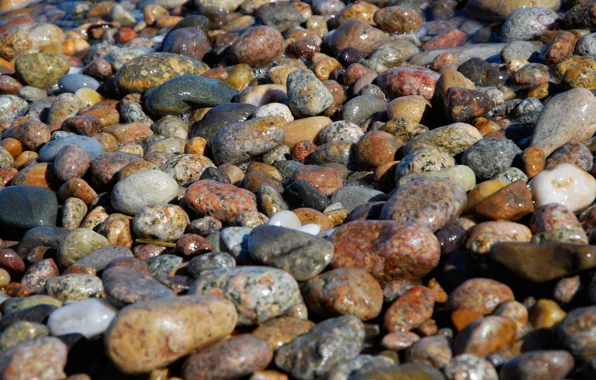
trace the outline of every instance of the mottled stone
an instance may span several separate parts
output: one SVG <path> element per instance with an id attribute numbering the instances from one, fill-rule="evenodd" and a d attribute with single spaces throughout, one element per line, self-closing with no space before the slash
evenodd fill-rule
<path id="1" fill-rule="evenodd" d="M 204 272 L 192 286 L 189 290 L 189 294 L 215 295 L 230 300 L 236 307 L 238 311 L 238 324 L 243 325 L 252 325 L 264 322 L 281 315 L 296 302 L 299 296 L 298 284 L 288 273 L 278 269 L 263 267 L 242 266 L 242 267 L 218 269 Z"/>
<path id="2" fill-rule="evenodd" d="M 23 79 L 25 83 L 31 86 L 44 89 L 48 88 L 57 83 L 59 78 L 68 73 L 70 65 L 66 57 L 59 53 L 38 53 L 34 54 L 28 54 L 17 57 L 15 64 L 17 74 Z"/>
<path id="3" fill-rule="evenodd" d="M 75 263 L 76 261 L 99 248 L 109 244 L 106 238 L 90 229 L 86 228 L 78 228 L 69 233 L 60 244 L 57 257 L 59 262 L 63 267 L 67 267 Z"/>
<path id="4" fill-rule="evenodd" d="M 269 26 L 258 26 L 247 30 L 234 42 L 232 49 L 232 54 L 239 63 L 245 63 L 255 68 L 267 66 L 284 52 L 284 41 L 283 37 L 279 31 Z"/>
<path id="5" fill-rule="evenodd" d="M 289 106 L 295 116 L 300 117 L 318 115 L 333 104 L 333 97 L 331 93 L 315 75 L 311 71 L 304 69 L 292 71 L 288 76 L 287 83 Z"/>
<path id="6" fill-rule="evenodd" d="M 431 70 L 419 67 L 394 67 L 382 73 L 377 79 L 378 86 L 382 89 L 386 96 L 392 99 L 401 96 L 420 95 L 427 99 L 432 99 L 438 79 L 440 75 Z"/>
<path id="7" fill-rule="evenodd" d="M 232 378 L 245 376 L 257 371 L 266 369 L 273 356 L 273 352 L 264 341 L 250 334 L 243 334 L 224 340 L 222 340 L 188 357 L 183 366 L 184 378 Z"/>
<path id="8" fill-rule="evenodd" d="M 509 287 L 494 280 L 482 278 L 475 278 L 467 281 L 458 287 L 450 294 L 448 304 L 452 310 L 457 310 L 462 309 L 474 311 L 484 315 L 492 313 L 500 304 L 514 299 L 513 293 Z"/>
<path id="9" fill-rule="evenodd" d="M 462 163 L 470 167 L 480 179 L 488 179 L 498 174 L 511 166 L 515 158 L 523 152 L 511 140 L 498 138 L 483 138 L 466 149 L 462 158 Z"/>
<path id="10" fill-rule="evenodd" d="M 391 332 L 396 331 L 407 332 L 411 329 L 417 327 L 424 322 L 431 318 L 435 301 L 435 296 L 431 290 L 422 286 L 415 286 L 407 291 L 395 301 L 391 305 L 387 310 L 384 317 L 384 327 Z"/>
<path id="11" fill-rule="evenodd" d="M 314 327 L 316 324 L 308 320 L 292 317 L 280 317 L 267 321 L 254 330 L 252 334 L 265 341 L 272 350 L 276 350 L 285 344 L 289 343 L 298 336 L 306 333 Z"/>
<path id="12" fill-rule="evenodd" d="M 257 211 L 256 198 L 253 193 L 247 191 L 228 184 L 223 184 L 210 180 L 202 180 L 194 183 L 187 188 L 184 198 L 187 205 L 201 216 L 211 216 L 223 222 L 233 223 L 237 215 L 245 211 Z"/>
<path id="13" fill-rule="evenodd" d="M 194 74 L 199 75 L 208 70 L 208 66 L 201 62 L 190 58 L 175 54 L 165 53 L 152 53 L 133 58 L 120 68 L 116 74 L 115 78 L 118 89 L 122 94 L 135 93 L 143 93 L 148 89 L 155 87 L 173 78 L 188 74 Z"/>
<path id="14" fill-rule="evenodd" d="M 328 241 L 309 234 L 292 229 L 270 225 L 258 227 L 252 230 L 248 239 L 248 250 L 252 258 L 262 264 L 282 269 L 289 273 L 298 281 L 305 281 L 319 274 L 329 263 L 333 257 L 333 245 Z"/>
<path id="15" fill-rule="evenodd" d="M 275 364 L 284 371 L 299 379 L 310 379 L 325 375 L 336 365 L 356 357 L 360 351 L 364 342 L 365 331 L 362 322 L 353 316 L 342 316 L 321 322 L 308 332 L 296 338 L 291 342 L 278 349 L 275 358 Z"/>
<path id="16" fill-rule="evenodd" d="M 596 354 L 596 344 L 593 333 L 596 323 L 596 306 L 585 307 L 577 308 L 569 312 L 565 318 L 558 326 L 556 330 L 557 335 L 560 340 L 568 350 L 578 358 L 593 359 Z"/>
<path id="17" fill-rule="evenodd" d="M 383 285 L 389 281 L 403 279 L 418 279 L 430 272 L 438 264 L 440 253 L 440 246 L 435 236 L 428 229 L 415 224 L 403 223 L 392 221 L 383 221 L 364 220 L 350 222 L 336 229 L 330 238 L 335 247 L 334 257 L 331 264 L 331 268 L 354 267 L 363 269 L 370 273 Z"/>
<path id="18" fill-rule="evenodd" d="M 449 361 L 443 369 L 447 379 L 452 380 L 480 379 L 493 380 L 498 380 L 499 378 L 495 369 L 489 361 L 471 354 L 462 354 L 457 356 L 456 356 Z"/>
<path id="19" fill-rule="evenodd" d="M 326 317 L 351 314 L 364 321 L 374 318 L 381 312 L 383 297 L 381 287 L 373 277 L 364 270 L 352 268 L 339 268 L 317 276 L 308 280 L 302 288 L 302 292 L 305 302 L 311 313 Z"/>
<path id="20" fill-rule="evenodd" d="M 567 142 L 574 141 L 582 143 L 592 136 L 596 130 L 596 98 L 590 91 L 580 88 L 576 88 L 555 96 L 548 101 L 540 113 L 533 136 L 531 146 L 540 146 L 545 152 L 548 157 L 553 151 Z"/>
<path id="21" fill-rule="evenodd" d="M 0 357 L 0 367 L 2 376 L 6 378 L 23 379 L 59 379 L 65 377 L 64 368 L 66 364 L 68 351 L 67 347 L 60 339 L 53 337 L 39 337 L 32 340 L 22 342 L 2 353 Z"/>
<path id="22" fill-rule="evenodd" d="M 236 324 L 237 315 L 232 303 L 221 298 L 198 296 L 183 296 L 148 301 L 129 306 L 120 311 L 104 335 L 104 342 L 108 356 L 120 370 L 126 373 L 147 373 L 154 369 L 161 368 L 176 360 L 219 340 L 232 332 Z"/>
<path id="23" fill-rule="evenodd" d="M 212 144 L 213 156 L 217 164 L 239 164 L 252 160 L 253 157 L 261 155 L 281 144 L 285 135 L 285 131 L 283 127 L 285 123 L 285 119 L 278 117 L 263 117 L 265 118 L 254 119 L 230 125 L 224 129 L 220 130 L 214 138 Z"/>
<path id="24" fill-rule="evenodd" d="M 99 297 L 103 292 L 103 286 L 101 280 L 96 276 L 88 274 L 80 274 L 68 274 L 48 279 L 45 285 L 46 292 L 51 296 L 62 301 L 74 301 L 92 297 Z"/>
<path id="25" fill-rule="evenodd" d="M 389 198 L 382 211 L 380 218 L 393 220 L 401 222 L 418 223 L 435 231 L 441 228 L 448 223 L 453 222 L 462 212 L 467 199 L 465 191 L 461 185 L 446 179 L 438 178 L 421 178 L 413 181 L 401 187 Z"/>
<path id="26" fill-rule="evenodd" d="M 153 206 L 146 206 L 139 210 L 136 214 L 132 224 L 135 235 L 140 237 L 165 241 L 174 241 L 180 238 L 183 234 L 190 222 L 189 218 L 185 211 L 180 207 L 175 205 L 157 205 Z"/>

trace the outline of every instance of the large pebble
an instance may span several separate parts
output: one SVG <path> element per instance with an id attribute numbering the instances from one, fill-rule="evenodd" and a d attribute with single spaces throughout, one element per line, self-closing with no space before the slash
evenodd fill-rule
<path id="1" fill-rule="evenodd" d="M 119 312 L 104 335 L 104 342 L 107 354 L 121 371 L 131 374 L 148 373 L 155 369 L 163 367 L 176 360 L 219 340 L 233 331 L 236 325 L 237 314 L 232 303 L 221 298 L 200 296 L 184 296 L 167 298 L 139 303 L 127 307 Z"/>
<path id="2" fill-rule="evenodd" d="M 492 313 L 498 306 L 506 302 L 514 299 L 512 290 L 507 286 L 494 280 L 482 278 L 475 278 L 467 281 L 458 287 L 450 294 L 448 302 L 449 307 L 453 310 L 458 310 L 462 309 L 474 311 L 484 315 Z"/>
<path id="3" fill-rule="evenodd" d="M 467 200 L 466 192 L 461 185 L 446 179 L 438 178 L 421 178 L 413 181 L 399 188 L 388 200 L 381 213 L 381 219 L 395 220 L 400 222 L 417 223 L 435 231 L 454 221 L 462 212 Z"/>
<path id="4" fill-rule="evenodd" d="M 307 281 L 302 288 L 302 294 L 310 312 L 324 317 L 351 314 L 364 321 L 377 317 L 381 311 L 383 300 L 382 289 L 376 280 L 364 270 L 352 268 L 338 268 L 314 277 Z"/>
<path id="5" fill-rule="evenodd" d="M 462 158 L 462 163 L 470 167 L 480 179 L 489 179 L 512 166 L 514 159 L 523 152 L 511 140 L 498 138 L 483 138 L 475 143 L 466 150 Z"/>
<path id="6" fill-rule="evenodd" d="M 261 323 L 281 315 L 297 302 L 299 295 L 298 283 L 287 272 L 277 269 L 264 267 L 244 266 L 240 267 L 217 269 L 204 272 L 192 286 L 189 290 L 189 294 L 213 295 L 227 299 L 235 305 L 238 311 L 238 324 L 243 325 L 252 325 Z"/>
<path id="7" fill-rule="evenodd" d="M 293 229 L 269 225 L 263 225 L 252 230 L 248 240 L 248 249 L 250 254 L 257 262 L 284 270 L 289 273 L 298 281 L 304 281 L 320 273 L 329 263 L 333 257 L 333 244 L 326 240 L 307 233 L 301 232 Z"/>
<path id="8" fill-rule="evenodd" d="M 235 222 L 237 215 L 245 211 L 257 211 L 256 198 L 254 194 L 246 190 L 238 188 L 232 185 L 224 184 L 211 180 L 202 180 L 194 183 L 187 188 L 184 198 L 187 205 L 201 216 L 211 216 L 223 222 L 231 223 Z"/>
<path id="9" fill-rule="evenodd" d="M 4 378 L 11 379 L 58 379 L 65 378 L 64 368 L 67 362 L 68 348 L 60 339 L 53 337 L 40 337 L 23 342 L 2 353 L 0 357 L 0 373 Z"/>
<path id="10" fill-rule="evenodd" d="M 56 226 L 56 221 L 58 213 L 58 201 L 56 196 L 52 191 L 38 187 L 26 186 L 11 186 L 0 191 L 0 221 L 6 234 L 11 234 L 15 237 L 21 237 L 24 233 L 33 228 L 43 226 Z"/>
<path id="11" fill-rule="evenodd" d="M 531 146 L 540 146 L 544 151 L 548 157 L 553 151 L 567 142 L 574 141 L 582 143 L 589 139 L 596 131 L 596 97 L 589 91 L 583 88 L 576 88 L 557 95 L 551 98 L 545 105 L 540 113 L 532 139 Z"/>
<path id="12" fill-rule="evenodd" d="M 288 77 L 287 82 L 289 106 L 295 116 L 299 117 L 312 116 L 319 114 L 329 107 L 333 105 L 333 97 L 331 93 L 323 83 L 310 71 L 305 69 L 292 71 Z"/>
<path id="13" fill-rule="evenodd" d="M 530 183 L 533 198 L 537 207 L 543 206 L 552 203 L 559 203 L 567 207 L 572 211 L 579 211 L 589 206 L 596 198 L 596 180 L 593 176 L 574 165 L 565 163 L 567 164 L 559 164 L 556 168 L 539 173 Z"/>
<path id="14" fill-rule="evenodd" d="M 219 131 L 213 140 L 212 144 L 213 156 L 217 164 L 239 164 L 249 161 L 255 157 L 263 154 L 281 144 L 285 135 L 285 129 L 283 128 L 286 123 L 284 118 L 279 117 L 264 117 L 250 120 L 231 125 Z"/>
<path id="15" fill-rule="evenodd" d="M 47 323 L 53 336 L 57 336 L 75 333 L 81 334 L 88 338 L 92 338 L 97 336 L 103 334 L 115 316 L 117 311 L 114 307 L 110 305 L 107 301 L 95 298 L 90 298 L 70 303 L 51 313 Z"/>
<path id="16" fill-rule="evenodd" d="M 191 109 L 191 107 L 211 107 L 230 102 L 237 93 L 237 90 L 226 83 L 219 80 L 202 76 L 190 74 L 176 77 L 162 83 L 150 93 L 146 100 L 145 104 L 149 113 L 159 116 L 171 114 L 177 114 Z"/>
<path id="17" fill-rule="evenodd" d="M 114 186 L 111 199 L 112 205 L 116 210 L 130 215 L 134 215 L 144 207 L 149 205 L 166 204 L 178 195 L 178 184 L 170 175 L 158 170 L 145 170 L 134 173 L 120 181 Z"/>
<path id="18" fill-rule="evenodd" d="M 184 378 L 189 379 L 226 378 L 235 378 L 249 375 L 257 371 L 264 370 L 273 358 L 273 352 L 264 341 L 250 334 L 244 334 L 220 341 L 188 357 L 184 364 Z"/>
<path id="19" fill-rule="evenodd" d="M 43 146 L 40 150 L 38 160 L 44 162 L 50 162 L 54 161 L 57 155 L 65 146 L 73 144 L 78 145 L 84 150 L 91 159 L 94 159 L 104 154 L 104 148 L 98 141 L 90 137 L 75 135 L 71 135 L 53 140 Z"/>
<path id="20" fill-rule="evenodd" d="M 291 374 L 296 379 L 311 379 L 325 375 L 336 365 L 356 357 L 359 353 L 364 342 L 365 331 L 362 322 L 353 316 L 343 316 L 336 318 L 332 318 L 318 324 L 307 333 L 296 338 L 292 342 L 281 347 L 277 352 L 275 358 L 275 364 L 284 371 Z"/>
<path id="21" fill-rule="evenodd" d="M 194 74 L 199 75 L 208 70 L 208 66 L 201 62 L 184 56 L 168 53 L 152 53 L 133 58 L 121 67 L 116 74 L 115 80 L 118 89 L 122 94 L 135 93 L 144 93 L 148 88 L 156 87 L 172 78 L 188 74 Z"/>
<path id="22" fill-rule="evenodd" d="M 440 249 L 439 242 L 430 230 L 419 225 L 392 221 L 383 221 L 366 220 L 351 222 L 336 228 L 330 238 L 335 247 L 334 257 L 331 264 L 332 268 L 354 267 L 363 269 L 370 273 L 382 284 L 393 280 L 410 279 L 418 279 L 430 272 L 439 263 Z"/>
<path id="23" fill-rule="evenodd" d="M 165 241 L 174 241 L 180 238 L 184 233 L 190 222 L 189 218 L 185 211 L 180 207 L 175 205 L 157 205 L 153 206 L 146 206 L 139 210 L 136 214 L 132 224 L 135 234 L 140 237 Z"/>

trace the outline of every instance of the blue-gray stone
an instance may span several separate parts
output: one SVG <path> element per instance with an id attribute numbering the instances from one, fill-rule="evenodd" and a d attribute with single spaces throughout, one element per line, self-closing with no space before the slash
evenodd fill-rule
<path id="1" fill-rule="evenodd" d="M 33 228 L 43 226 L 56 226 L 56 222 L 58 211 L 58 202 L 55 193 L 47 189 L 38 187 L 28 186 L 11 186 L 0 191 L 0 222 L 3 238 L 20 239 L 24 233 Z"/>
<path id="2" fill-rule="evenodd" d="M 62 91 L 70 93 L 74 93 L 78 90 L 82 88 L 90 88 L 95 90 L 101 85 L 98 81 L 92 77 L 82 74 L 69 74 L 62 76 L 59 80 L 58 85 Z"/>
<path id="3" fill-rule="evenodd" d="M 39 153 L 38 160 L 42 162 L 53 162 L 58 152 L 66 145 L 75 144 L 80 146 L 88 154 L 91 159 L 94 159 L 103 154 L 104 154 L 104 148 L 98 141 L 90 137 L 77 135 L 72 135 L 51 141 L 42 147 Z"/>

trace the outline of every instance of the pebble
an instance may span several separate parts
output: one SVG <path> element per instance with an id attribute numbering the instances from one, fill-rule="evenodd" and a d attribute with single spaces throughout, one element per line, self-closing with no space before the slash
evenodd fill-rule
<path id="1" fill-rule="evenodd" d="M 381 219 L 412 223 L 418 223 L 435 231 L 456 219 L 461 213 L 466 202 L 466 192 L 459 184 L 443 178 L 422 178 L 413 181 L 399 188 L 388 200 L 381 213 Z"/>
<path id="2" fill-rule="evenodd" d="M 298 285 L 295 279 L 286 272 L 274 268 L 250 266 L 227 268 L 211 270 L 203 273 L 189 290 L 189 294 L 204 295 L 215 295 L 229 300 L 234 304 L 238 312 L 238 324 L 247 326 L 262 323 L 281 315 L 294 305 L 299 295 Z"/>
<path id="3" fill-rule="evenodd" d="M 483 138 L 468 148 L 464 153 L 462 159 L 462 163 L 472 169 L 480 179 L 485 179 L 491 178 L 512 166 L 514 159 L 523 152 L 511 140 L 495 138 Z"/>
<path id="4" fill-rule="evenodd" d="M 544 150 L 547 156 L 564 144 L 569 141 L 584 142 L 596 131 L 592 127 L 596 121 L 596 98 L 592 93 L 585 89 L 581 88 L 576 88 L 555 96 L 548 101 L 540 113 L 532 139 L 531 146 L 539 146 Z"/>
<path id="5" fill-rule="evenodd" d="M 2 353 L 0 360 L 2 364 L 2 376 L 16 378 L 48 378 L 65 378 L 64 368 L 66 364 L 68 351 L 67 347 L 60 339 L 53 337 L 42 337 L 22 342 Z M 35 362 L 35 366 L 30 364 Z"/>
<path id="6" fill-rule="evenodd" d="M 250 334 L 243 334 L 216 343 L 188 357 L 184 364 L 184 378 L 209 378 L 218 377 L 229 378 L 245 376 L 257 371 L 264 370 L 273 358 L 273 352 L 264 341 Z"/>
<path id="7" fill-rule="evenodd" d="M 407 332 L 413 328 L 420 326 L 424 322 L 428 320 L 432 315 L 434 305 L 435 301 L 435 297 L 430 289 L 422 286 L 415 286 L 408 290 L 395 301 L 391 304 L 384 317 L 384 327 L 391 332 L 396 331 Z"/>
<path id="8" fill-rule="evenodd" d="M 252 230 L 248 238 L 248 250 L 252 258 L 259 263 L 281 269 L 289 273 L 298 281 L 305 281 L 319 274 L 331 261 L 333 257 L 333 245 L 328 241 L 302 231 L 273 225 L 263 225 Z"/>
<path id="9" fill-rule="evenodd" d="M 42 89 L 46 89 L 57 83 L 60 78 L 68 73 L 70 65 L 68 61 L 64 55 L 57 53 L 39 53 L 35 54 L 28 54 L 19 56 L 15 62 L 15 68 L 17 73 L 28 85 Z"/>
<path id="10" fill-rule="evenodd" d="M 170 114 L 177 114 L 189 110 L 191 106 L 200 107 L 211 107 L 223 104 L 229 102 L 237 93 L 236 89 L 224 82 L 214 79 L 192 74 L 187 74 L 173 78 L 161 83 L 158 87 L 151 91 L 145 102 L 148 112 L 157 116 L 162 116 Z"/>
<path id="11" fill-rule="evenodd" d="M 477 312 L 483 315 L 492 313 L 497 307 L 505 302 L 513 300 L 514 298 L 512 290 L 507 286 L 494 280 L 483 278 L 474 278 L 465 282 L 454 290 L 449 296 L 448 305 L 453 310 L 458 310 L 463 309 Z"/>
<path id="12" fill-rule="evenodd" d="M 360 320 L 353 316 L 343 316 L 332 318 L 318 324 L 307 333 L 300 336 L 278 349 L 275 356 L 275 364 L 284 371 L 299 379 L 308 379 L 325 375 L 336 365 L 356 357 L 360 351 L 364 342 L 365 333 L 364 326 Z"/>
<path id="13" fill-rule="evenodd" d="M 237 188 L 233 185 L 223 184 L 210 180 L 201 180 L 194 183 L 187 188 L 184 197 L 186 203 L 190 208 L 201 216 L 211 216 L 223 222 L 233 223 L 237 215 L 245 211 L 257 211 L 256 198 L 254 194 L 242 189 Z"/>
<path id="14" fill-rule="evenodd" d="M 288 76 L 287 83 L 289 107 L 294 114 L 301 117 L 318 115 L 333 104 L 333 97 L 331 93 L 319 79 L 309 70 L 302 69 L 291 72 Z"/>
<path id="15" fill-rule="evenodd" d="M 107 354 L 114 363 L 122 372 L 131 374 L 140 373 L 147 373 L 155 369 L 164 367 L 176 360 L 219 340 L 233 331 L 237 320 L 237 314 L 232 303 L 221 298 L 201 296 L 184 296 L 180 297 L 170 297 L 142 302 L 130 306 L 118 313 L 103 336 Z M 129 342 L 136 342 L 132 346 Z"/>
<path id="16" fill-rule="evenodd" d="M 112 205 L 116 210 L 130 215 L 134 215 L 140 211 L 145 206 L 161 204 L 167 203 L 178 195 L 178 185 L 172 177 L 162 171 L 156 170 L 144 170 L 133 174 L 117 182 L 112 191 L 111 201 Z"/>
<path id="17" fill-rule="evenodd" d="M 505 42 L 520 41 L 529 41 L 538 37 L 550 27 L 557 19 L 557 14 L 552 10 L 539 7 L 532 7 L 530 8 L 519 8 L 513 11 L 507 18 L 501 29 L 501 40 Z"/>
<path id="18" fill-rule="evenodd" d="M 497 372 L 490 362 L 472 354 L 462 354 L 452 358 L 443 369 L 443 370 L 448 380 L 460 380 L 476 378 L 490 380 L 495 380 L 499 379 Z"/>
<path id="19" fill-rule="evenodd" d="M 564 378 L 573 368 L 574 364 L 574 360 L 572 356 L 569 352 L 561 350 L 555 350 L 551 351 L 536 351 L 525 353 L 513 359 L 506 362 L 502 367 L 500 371 L 501 379 L 528 378 L 538 376 L 543 377 Z"/>
<path id="20" fill-rule="evenodd" d="M 144 238 L 155 239 L 163 241 L 176 241 L 183 235 L 190 222 L 189 218 L 185 211 L 180 207 L 175 205 L 157 205 L 153 206 L 145 206 L 136 213 L 132 223 L 133 230 L 136 235 Z"/>
<path id="21" fill-rule="evenodd" d="M 48 320 L 48 326 L 53 336 L 57 336 L 76 333 L 84 335 L 88 339 L 98 336 L 104 333 L 118 312 L 114 307 L 104 300 L 93 298 L 88 298 L 82 300 L 70 303 L 59 308 L 52 312 Z"/>
<path id="22" fill-rule="evenodd" d="M 80 146 L 92 160 L 104 154 L 104 147 L 96 140 L 86 136 L 71 135 L 50 141 L 40 149 L 38 160 L 44 162 L 53 162 L 58 154 L 65 146 L 74 144 Z"/>
<path id="23" fill-rule="evenodd" d="M 376 280 L 364 270 L 352 268 L 338 268 L 309 279 L 302 287 L 302 292 L 306 305 L 312 313 L 326 317 L 351 314 L 364 321 L 375 318 L 380 314 L 383 302 L 382 289 Z"/>
<path id="24" fill-rule="evenodd" d="M 552 203 L 561 203 L 572 211 L 579 211 L 590 205 L 596 198 L 596 180 L 589 174 L 576 166 L 566 163 L 559 165 L 551 170 L 546 170 L 538 174 L 529 184 L 534 201 L 537 207 Z"/>
<path id="25" fill-rule="evenodd" d="M 252 334 L 258 338 L 266 342 L 269 347 L 273 350 L 276 350 L 286 344 L 291 342 L 296 337 L 309 332 L 315 325 L 314 323 L 308 320 L 292 317 L 280 317 L 268 321 L 262 324 L 254 330 Z"/>
<path id="26" fill-rule="evenodd" d="M 227 163 L 236 165 L 250 161 L 253 157 L 261 155 L 274 148 L 283 141 L 285 134 L 284 126 L 285 120 L 280 117 L 263 117 L 265 118 L 254 119 L 231 125 L 219 131 L 213 140 L 212 147 L 214 159 L 217 164 Z"/>
<path id="27" fill-rule="evenodd" d="M 76 301 L 87 298 L 96 297 L 102 294 L 103 290 L 103 286 L 100 279 L 94 275 L 74 273 L 50 278 L 46 281 L 45 288 L 47 294 L 55 298 L 64 302 L 71 301 Z"/>
<path id="28" fill-rule="evenodd" d="M 393 221 L 362 220 L 347 223 L 335 229 L 330 238 L 334 246 L 334 255 L 331 268 L 354 267 L 363 269 L 372 274 L 382 285 L 392 280 L 418 279 L 429 273 L 438 264 L 440 253 L 440 246 L 438 241 L 429 229 L 416 224 Z"/>

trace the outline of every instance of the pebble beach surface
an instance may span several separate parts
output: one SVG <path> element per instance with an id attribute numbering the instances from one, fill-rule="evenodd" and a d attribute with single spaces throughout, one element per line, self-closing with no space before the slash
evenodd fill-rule
<path id="1" fill-rule="evenodd" d="M 590 0 L 122 0 L 0 0 L 0 378 L 8 380 L 88 380 L 103 379 L 198 380 L 203 379 L 298 380 L 573 380 L 596 379 L 596 32 L 596 4 Z"/>

